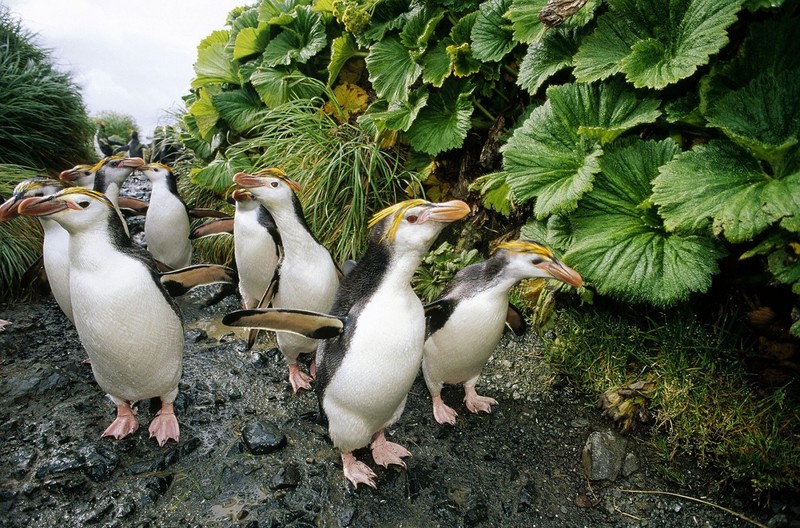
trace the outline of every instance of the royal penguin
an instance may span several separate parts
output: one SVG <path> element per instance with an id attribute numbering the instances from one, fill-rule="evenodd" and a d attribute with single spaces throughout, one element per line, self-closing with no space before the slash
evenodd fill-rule
<path id="1" fill-rule="evenodd" d="M 138 168 L 144 165 L 144 160 L 140 158 L 125 158 L 117 156 L 104 158 L 94 165 L 81 164 L 61 172 L 58 178 L 72 185 L 91 189 L 105 194 L 117 208 L 137 215 L 146 214 L 148 203 L 131 197 L 120 196 L 120 190 L 125 180 Z"/>
<path id="2" fill-rule="evenodd" d="M 43 231 L 43 239 L 42 260 L 48 280 L 52 294 L 60 308 L 70 321 L 74 321 L 69 290 L 69 236 L 67 232 L 58 222 L 46 217 L 38 217 Z M 15 187 L 10 198 L 0 206 L 0 221 L 8 221 L 18 216 L 18 206 L 25 198 L 49 196 L 66 188 L 67 184 L 63 181 L 42 177 L 35 177 L 21 182 Z"/>
<path id="3" fill-rule="evenodd" d="M 168 166 L 158 163 L 153 163 L 137 168 L 153 185 L 144 226 L 145 238 L 148 250 L 156 260 L 171 269 L 179 269 L 190 265 L 192 257 L 192 246 L 189 237 L 191 226 L 186 206 L 178 192 L 176 179 L 174 174 Z"/>
<path id="4" fill-rule="evenodd" d="M 402 459 L 411 455 L 402 445 L 387 441 L 383 430 L 399 419 L 403 411 L 408 393 L 419 371 L 425 336 L 425 317 L 422 303 L 411 288 L 411 278 L 431 244 L 447 224 L 465 217 L 471 210 L 463 201 L 432 203 L 417 199 L 399 203 L 378 213 L 372 218 L 368 246 L 364 256 L 343 279 L 330 314 L 275 309 L 245 310 L 226 315 L 222 322 L 227 325 L 288 330 L 321 339 L 317 354 L 317 392 L 321 419 L 327 424 L 330 437 L 341 452 L 344 475 L 353 485 L 364 484 L 376 488 L 375 472 L 352 454 L 354 450 L 370 445 L 374 462 L 387 468 L 391 464 L 406 466 Z"/>
<path id="5" fill-rule="evenodd" d="M 52 219 L 62 225 L 70 235 L 69 254 L 69 285 L 75 325 L 81 342 L 89 355 L 95 380 L 117 405 L 117 418 L 102 435 L 123 438 L 138 429 L 138 419 L 130 403 L 159 396 L 163 405 L 148 429 L 161 446 L 169 439 L 179 440 L 179 427 L 173 411 L 173 403 L 178 392 L 178 382 L 181 376 L 184 341 L 182 318 L 178 308 L 162 285 L 153 259 L 144 249 L 133 244 L 123 228 L 123 220 L 109 199 L 101 193 L 81 188 L 69 188 L 48 197 L 26 199 L 17 207 L 20 214 Z"/>
<path id="6" fill-rule="evenodd" d="M 441 392 L 444 384 L 463 384 L 465 393 L 464 401 L 468 411 L 491 413 L 491 405 L 497 404 L 496 399 L 478 395 L 475 387 L 482 369 L 500 341 L 509 311 L 508 295 L 511 288 L 522 280 L 530 278 L 552 278 L 576 287 L 582 286 L 582 278 L 576 271 L 560 262 L 547 247 L 535 242 L 520 240 L 500 244 L 489 259 L 466 267 L 459 271 L 445 288 L 440 299 L 426 306 L 427 324 L 422 366 L 423 375 L 432 398 L 433 413 L 436 421 L 442 424 L 455 424 L 457 412 L 442 401 Z"/>
<path id="7" fill-rule="evenodd" d="M 282 170 L 275 168 L 266 168 L 254 174 L 238 173 L 233 177 L 234 184 L 246 190 L 271 214 L 277 228 L 283 252 L 279 265 L 276 283 L 270 295 L 257 294 L 262 307 L 271 303 L 274 308 L 300 309 L 326 313 L 330 310 L 339 284 L 339 271 L 327 249 L 312 234 L 303 214 L 302 207 L 296 193 L 300 191 L 300 185 L 288 177 Z M 304 336 L 283 332 L 277 332 L 278 347 L 288 361 L 289 379 L 294 392 L 300 389 L 310 389 L 314 374 L 313 369 L 310 376 L 302 371 L 298 365 L 298 356 L 303 353 L 310 354 L 316 350 L 317 342 Z M 248 265 L 237 260 L 240 268 Z"/>

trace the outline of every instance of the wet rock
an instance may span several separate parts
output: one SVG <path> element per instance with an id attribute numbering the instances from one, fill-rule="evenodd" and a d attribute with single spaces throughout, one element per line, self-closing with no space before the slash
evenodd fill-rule
<path id="1" fill-rule="evenodd" d="M 286 436 L 271 422 L 266 422 L 256 421 L 249 424 L 242 430 L 242 439 L 247 450 L 251 453 L 257 455 L 268 454 L 284 447 L 287 442 Z"/>
<path id="2" fill-rule="evenodd" d="M 195 344 L 208 338 L 208 335 L 206 331 L 198 328 L 190 329 L 185 331 L 185 341 L 190 344 Z"/>
<path id="3" fill-rule="evenodd" d="M 297 487 L 302 479 L 298 468 L 294 465 L 287 465 L 287 466 L 280 468 L 272 480 L 270 485 L 270 489 L 277 490 Z"/>
<path id="4" fill-rule="evenodd" d="M 21 478 L 27 474 L 31 468 L 37 457 L 35 450 L 29 447 L 24 447 L 12 453 L 9 459 L 9 475 L 13 478 Z"/>
<path id="5" fill-rule="evenodd" d="M 41 479 L 47 476 L 51 476 L 71 472 L 78 472 L 83 466 L 82 456 L 71 446 L 65 446 L 55 451 L 48 459 L 44 460 L 36 472 L 36 477 Z"/>
<path id="6" fill-rule="evenodd" d="M 343 528 L 351 525 L 356 513 L 356 509 L 352 506 L 348 506 L 338 512 L 336 516 L 337 518 L 338 525 Z"/>
<path id="7" fill-rule="evenodd" d="M 517 512 L 522 512 L 526 511 L 534 506 L 539 496 L 539 494 L 533 482 L 528 482 L 519 489 Z"/>
<path id="8" fill-rule="evenodd" d="M 89 478 L 96 482 L 101 482 L 107 480 L 115 470 L 119 463 L 119 458 L 116 453 L 106 446 L 90 444 L 82 447 L 79 452 L 83 459 L 83 463 L 85 467 L 85 472 Z"/>
<path id="9" fill-rule="evenodd" d="M 118 502 L 114 513 L 114 517 L 119 519 L 123 519 L 128 517 L 134 512 L 136 508 L 136 504 L 132 498 L 128 497 L 125 497 Z"/>
<path id="10" fill-rule="evenodd" d="M 625 454 L 627 440 L 612 430 L 601 432 L 591 432 L 582 452 L 582 462 L 585 475 L 591 480 L 608 480 L 615 481 L 620 472 Z"/>
<path id="11" fill-rule="evenodd" d="M 488 506 L 481 500 L 474 503 L 464 516 L 464 522 L 465 526 L 477 526 L 488 518 Z"/>

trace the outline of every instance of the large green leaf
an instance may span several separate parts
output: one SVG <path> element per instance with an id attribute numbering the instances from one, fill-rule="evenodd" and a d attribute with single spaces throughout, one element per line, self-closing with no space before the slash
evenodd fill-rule
<path id="1" fill-rule="evenodd" d="M 293 20 L 291 24 L 285 26 L 283 31 L 269 42 L 262 56 L 262 63 L 267 66 L 288 65 L 293 61 L 305 63 L 326 46 L 327 42 L 324 23 L 320 14 L 312 11 L 308 8 L 297 8 L 292 14 Z"/>
<path id="2" fill-rule="evenodd" d="M 339 73 L 349 59 L 355 56 L 359 52 L 350 34 L 345 34 L 334 39 L 331 46 L 331 58 L 327 68 L 329 73 L 327 85 L 332 87 L 338 77 Z"/>
<path id="3" fill-rule="evenodd" d="M 369 79 L 376 91 L 378 96 L 390 100 L 405 99 L 410 87 L 422 73 L 422 67 L 415 62 L 410 52 L 400 41 L 398 37 L 390 37 L 371 46 L 366 61 L 369 72 Z"/>
<path id="4" fill-rule="evenodd" d="M 244 28 L 239 31 L 236 37 L 233 53 L 233 59 L 240 60 L 258 54 L 264 51 L 270 39 L 270 25 L 262 24 L 254 28 Z"/>
<path id="5" fill-rule="evenodd" d="M 436 87 L 441 87 L 447 77 L 449 77 L 453 70 L 453 65 L 451 61 L 451 56 L 447 53 L 448 40 L 442 40 L 433 48 L 427 51 L 423 58 L 422 63 L 423 70 L 422 75 L 423 81 Z"/>
<path id="6" fill-rule="evenodd" d="M 270 108 L 280 105 L 291 99 L 312 98 L 321 94 L 324 90 L 322 83 L 312 78 L 306 76 L 297 70 L 291 71 L 286 71 L 273 68 L 263 68 L 259 67 L 251 76 L 250 81 L 262 101 Z"/>
<path id="7" fill-rule="evenodd" d="M 506 17 L 512 22 L 513 38 L 516 42 L 531 43 L 538 41 L 544 35 L 547 28 L 543 25 L 539 19 L 539 13 L 547 4 L 549 0 L 513 0 L 511 5 L 507 11 Z"/>
<path id="8" fill-rule="evenodd" d="M 797 145 L 800 134 L 800 67 L 773 75 L 766 74 L 758 76 L 741 89 L 728 92 L 711 105 L 706 116 L 710 125 L 720 128 L 730 139 L 754 153 L 759 158 L 769 161 L 775 171 L 779 171 L 782 166 L 782 161 L 788 150 Z"/>
<path id="9" fill-rule="evenodd" d="M 572 215 L 563 214 L 565 215 L 553 215 L 548 217 L 546 221 L 538 220 L 532 218 L 521 228 L 521 237 L 527 239 L 545 243 L 546 245 L 563 252 L 568 250 L 574 243 L 574 229 L 571 222 Z"/>
<path id="10" fill-rule="evenodd" d="M 199 96 L 187 111 L 195 118 L 196 124 L 202 138 L 206 141 L 210 141 L 212 135 L 220 116 L 216 108 L 213 103 L 213 95 L 221 91 L 218 87 L 213 85 L 209 87 L 199 89 Z"/>
<path id="11" fill-rule="evenodd" d="M 398 100 L 391 102 L 386 110 L 378 111 L 371 111 L 363 117 L 367 120 L 371 121 L 380 130 L 407 131 L 416 118 L 421 109 L 425 107 L 428 101 L 428 94 L 426 88 L 421 88 L 412 92 L 409 96 L 407 100 Z"/>
<path id="12" fill-rule="evenodd" d="M 636 140 L 633 144 L 611 146 L 600 160 L 602 174 L 596 178 L 595 187 L 583 200 L 580 208 L 571 216 L 575 242 L 563 257 L 602 293 L 630 302 L 647 302 L 660 306 L 668 306 L 687 299 L 691 292 L 704 291 L 710 286 L 712 276 L 718 271 L 717 260 L 723 253 L 708 236 L 669 234 L 663 226 L 657 212 L 649 201 L 651 180 L 658 172 L 659 167 L 670 160 L 680 150 L 670 139 L 658 142 Z"/>
<path id="13" fill-rule="evenodd" d="M 229 37 L 229 33 L 226 29 L 213 32 L 198 45 L 198 55 L 194 67 L 196 77 L 191 84 L 192 88 L 197 88 L 209 84 L 218 84 L 227 83 L 238 84 L 239 80 L 236 64 L 231 53 L 227 51 L 226 47 Z"/>
<path id="14" fill-rule="evenodd" d="M 513 39 L 513 34 L 509 23 L 503 16 L 511 5 L 511 0 L 489 0 L 481 4 L 479 13 L 472 28 L 471 37 L 473 54 L 476 58 L 483 61 L 498 61 L 514 48 L 516 44 Z"/>
<path id="15" fill-rule="evenodd" d="M 446 14 L 444 10 L 431 7 L 418 6 L 409 13 L 409 17 L 400 34 L 400 39 L 404 46 L 410 49 L 422 49 L 426 48 L 429 41 L 439 23 Z"/>
<path id="16" fill-rule="evenodd" d="M 450 79 L 444 85 L 442 89 L 431 91 L 428 97 L 427 105 L 422 108 L 405 135 L 414 149 L 433 155 L 462 145 L 471 126 L 471 117 L 474 107 L 470 96 L 475 87 L 469 82 L 454 79 Z"/>
<path id="17" fill-rule="evenodd" d="M 742 0 L 609 0 L 611 10 L 600 17 L 595 33 L 586 39 L 577 54 L 575 74 L 580 81 L 598 80 L 618 71 L 625 73 L 628 80 L 638 87 L 663 88 L 691 75 L 701 66 L 708 62 L 710 55 L 717 53 L 728 41 L 726 29 L 736 20 L 736 15 L 741 8 Z"/>
<path id="18" fill-rule="evenodd" d="M 446 50 L 450 58 L 454 75 L 458 77 L 465 77 L 480 71 L 482 63 L 473 56 L 470 42 L 472 29 L 479 14 L 479 11 L 475 11 L 463 17 L 453 26 L 450 35 L 453 43 L 446 46 Z"/>
<path id="19" fill-rule="evenodd" d="M 569 211 L 575 208 L 579 199 L 591 188 L 594 175 L 599 171 L 597 159 L 602 153 L 599 143 L 579 136 L 575 125 L 570 126 L 555 115 L 550 101 L 532 111 L 530 116 L 514 133 L 506 145 L 501 148 L 503 155 L 503 167 L 507 174 L 506 181 L 517 199 L 523 203 L 536 197 L 535 214 L 539 219 L 561 211 Z"/>
<path id="20" fill-rule="evenodd" d="M 576 84 L 551 87 L 547 90 L 548 102 L 536 109 L 502 149 L 504 170 L 508 173 L 507 181 L 516 197 L 523 202 L 536 197 L 535 214 L 539 219 L 557 212 L 567 212 L 575 208 L 579 199 L 592 187 L 593 175 L 599 171 L 597 159 L 602 153 L 600 145 L 611 141 L 627 130 L 640 124 L 654 121 L 659 115 L 657 99 L 640 99 L 621 82 L 591 85 Z"/>
<path id="21" fill-rule="evenodd" d="M 710 73 L 702 79 L 700 84 L 701 108 L 704 112 L 728 92 L 741 89 L 760 75 L 778 75 L 782 72 L 800 68 L 800 25 L 795 17 L 787 16 L 749 24 L 747 37 L 732 60 L 714 65 Z"/>
<path id="22" fill-rule="evenodd" d="M 579 38 L 575 30 L 562 29 L 558 28 L 547 32 L 542 39 L 530 44 L 526 55 L 521 63 L 517 80 L 517 84 L 532 94 L 535 94 L 545 81 L 551 76 L 560 70 L 573 65 L 573 57 L 578 48 Z"/>
<path id="23" fill-rule="evenodd" d="M 745 150 L 728 141 L 717 140 L 699 146 L 677 157 L 662 168 L 654 183 L 653 201 L 659 206 L 668 229 L 686 232 L 702 232 L 712 220 L 715 234 L 723 233 L 730 242 L 743 242 L 751 239 L 779 220 L 790 226 L 797 222 L 800 215 L 800 166 L 795 155 L 786 167 L 786 174 L 779 178 L 766 174 L 757 160 Z"/>
<path id="24" fill-rule="evenodd" d="M 204 167 L 191 169 L 190 176 L 192 183 L 199 185 L 216 193 L 222 195 L 233 185 L 232 178 L 237 172 L 253 169 L 245 156 L 241 155 L 237 155 L 229 159 L 221 157 L 214 159 L 211 163 Z"/>
<path id="25" fill-rule="evenodd" d="M 265 106 L 253 89 L 242 89 L 238 90 L 225 91 L 212 96 L 213 105 L 217 109 L 219 116 L 227 122 L 231 129 L 239 133 L 244 133 L 257 125 L 265 110 Z"/>

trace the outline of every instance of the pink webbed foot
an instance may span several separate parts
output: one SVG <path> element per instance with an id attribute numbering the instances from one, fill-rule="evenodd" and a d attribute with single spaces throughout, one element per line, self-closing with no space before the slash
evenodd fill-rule
<path id="1" fill-rule="evenodd" d="M 131 434 L 137 430 L 139 425 L 136 415 L 136 411 L 127 404 L 122 404 L 117 406 L 117 417 L 107 429 L 103 433 L 101 437 L 111 436 L 118 440 L 123 438 Z"/>
<path id="2" fill-rule="evenodd" d="M 436 421 L 441 424 L 446 424 L 455 425 L 456 423 L 457 412 L 453 409 L 445 404 L 444 403 L 440 395 L 432 397 L 433 413 Z"/>
<path id="3" fill-rule="evenodd" d="M 387 441 L 382 430 L 374 435 L 373 440 L 370 446 L 375 463 L 387 468 L 390 464 L 399 465 L 405 468 L 406 464 L 401 458 L 410 457 L 411 453 L 401 445 Z"/>
<path id="4" fill-rule="evenodd" d="M 358 484 L 364 484 L 376 489 L 378 488 L 375 482 L 376 475 L 367 465 L 359 461 L 350 453 L 342 453 L 342 459 L 344 476 L 357 488 Z"/>
<path id="5" fill-rule="evenodd" d="M 155 437 L 159 445 L 162 446 L 171 438 L 178 443 L 180 434 L 178 422 L 174 414 L 173 408 L 173 404 L 162 403 L 162 408 L 158 412 L 152 421 L 149 428 L 150 438 Z"/>
<path id="6" fill-rule="evenodd" d="M 300 389 L 311 390 L 311 382 L 313 378 L 301 370 L 297 364 L 289 364 L 289 380 L 295 394 Z"/>
<path id="7" fill-rule="evenodd" d="M 495 405 L 498 403 L 495 399 L 478 395 L 474 387 L 465 387 L 465 395 L 464 399 L 467 409 L 473 413 L 485 412 L 486 413 L 492 413 L 491 405 Z"/>

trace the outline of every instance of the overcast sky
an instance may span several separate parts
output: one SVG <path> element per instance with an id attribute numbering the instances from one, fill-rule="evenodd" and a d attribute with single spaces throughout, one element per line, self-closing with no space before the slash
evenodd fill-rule
<path id="1" fill-rule="evenodd" d="M 251 4 L 251 0 L 0 0 L 20 19 L 24 27 L 38 34 L 37 44 L 52 50 L 54 61 L 61 71 L 71 72 L 73 80 L 81 87 L 83 99 L 91 116 L 103 111 L 113 111 L 133 116 L 144 137 L 151 136 L 156 125 L 171 123 L 168 112 L 182 106 L 181 97 L 187 93 L 194 75 L 193 65 L 197 56 L 196 48 L 200 41 L 214 30 L 224 29 L 227 13 L 234 7 Z"/>

